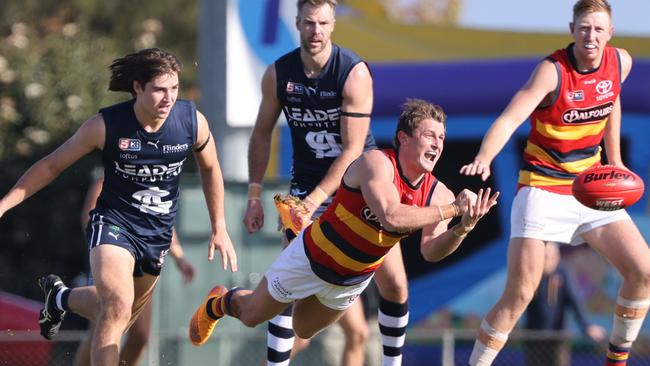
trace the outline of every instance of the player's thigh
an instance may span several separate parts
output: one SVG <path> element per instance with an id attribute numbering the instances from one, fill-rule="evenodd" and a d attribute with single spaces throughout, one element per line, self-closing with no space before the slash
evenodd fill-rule
<path id="1" fill-rule="evenodd" d="M 633 273 L 639 273 L 647 276 L 650 275 L 650 249 L 633 221 L 628 219 L 612 222 L 594 229 L 588 232 L 582 233 L 582 237 L 597 251 L 606 258 L 624 275 L 629 271 Z"/>
<path id="2" fill-rule="evenodd" d="M 374 278 L 380 293 L 382 297 L 393 302 L 402 303 L 406 301 L 408 297 L 408 287 L 407 278 L 404 266 L 400 245 L 394 245 L 386 255 L 382 264 L 375 273 Z"/>
<path id="3" fill-rule="evenodd" d="M 131 253 L 125 248 L 108 244 L 103 244 L 95 247 L 90 251 L 90 261 L 94 284 L 97 290 L 97 294 L 101 303 L 113 302 L 117 301 L 132 304 L 134 297 L 134 289 L 133 272 L 135 260 Z"/>
<path id="4" fill-rule="evenodd" d="M 129 333 L 137 334 L 140 337 L 146 337 L 149 333 L 152 317 L 153 306 L 151 299 L 152 297 L 151 292 L 147 296 L 134 300 L 132 311 L 132 317 L 130 323 Z M 136 288 L 138 287 L 136 278 Z"/>
<path id="5" fill-rule="evenodd" d="M 514 296 L 522 296 L 520 295 L 532 296 L 538 285 L 541 279 L 545 260 L 545 242 L 541 240 L 528 238 L 511 238 L 508 247 L 508 260 L 507 283 L 503 294 Z"/>
<path id="6" fill-rule="evenodd" d="M 338 320 L 343 314 L 346 309 L 336 310 L 323 305 L 315 296 L 310 296 L 306 298 L 296 301 L 293 307 L 293 327 L 296 334 L 302 338 L 310 338 L 325 328 Z"/>
<path id="7" fill-rule="evenodd" d="M 145 273 L 141 276 L 133 277 L 134 285 L 134 296 L 133 309 L 134 313 L 139 313 L 146 305 L 150 303 L 151 297 L 152 299 L 154 289 L 159 277 Z"/>

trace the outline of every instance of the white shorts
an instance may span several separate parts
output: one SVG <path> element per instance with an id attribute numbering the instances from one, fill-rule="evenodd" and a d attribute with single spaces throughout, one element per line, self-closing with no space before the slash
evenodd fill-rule
<path id="1" fill-rule="evenodd" d="M 522 187 L 517 193 L 512 204 L 511 217 L 511 231 L 510 238 L 531 238 L 575 245 L 586 242 L 580 235 L 599 227 L 617 221 L 631 219 L 625 210 L 607 211 L 601 211 L 589 208 L 581 204 L 571 195 L 563 195 L 532 187 Z"/>
<path id="2" fill-rule="evenodd" d="M 328 283 L 317 276 L 312 270 L 304 249 L 303 238 L 303 231 L 284 249 L 265 274 L 268 284 L 268 290 L 272 297 L 279 302 L 288 303 L 314 295 L 324 305 L 335 310 L 344 310 L 351 306 L 355 299 L 359 296 L 372 280 L 372 276 L 363 282 L 352 286 L 341 286 Z"/>

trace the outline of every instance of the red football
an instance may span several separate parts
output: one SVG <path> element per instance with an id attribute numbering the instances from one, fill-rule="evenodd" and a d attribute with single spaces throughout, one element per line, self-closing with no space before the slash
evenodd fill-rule
<path id="1" fill-rule="evenodd" d="M 589 168 L 578 175 L 574 181 L 572 187 L 572 191 L 575 198 L 584 205 L 591 208 L 604 211 L 611 211 L 621 209 L 629 206 L 637 202 L 642 196 L 644 192 L 644 184 L 641 178 L 631 171 L 610 165 L 605 165 Z"/>

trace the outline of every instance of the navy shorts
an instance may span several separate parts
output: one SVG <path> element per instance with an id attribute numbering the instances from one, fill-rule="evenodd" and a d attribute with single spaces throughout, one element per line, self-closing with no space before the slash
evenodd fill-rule
<path id="1" fill-rule="evenodd" d="M 86 236 L 89 251 L 93 248 L 99 245 L 115 245 L 124 248 L 129 251 L 135 260 L 135 264 L 133 276 L 140 277 L 145 273 L 155 276 L 159 275 L 161 271 L 165 256 L 169 250 L 171 241 L 171 229 L 166 234 L 141 236 L 135 235 L 123 227 L 115 224 L 106 216 L 95 213 L 92 214 L 86 230 Z"/>

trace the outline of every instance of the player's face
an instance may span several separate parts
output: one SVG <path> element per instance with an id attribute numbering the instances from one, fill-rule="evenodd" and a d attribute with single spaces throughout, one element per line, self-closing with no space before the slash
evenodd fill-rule
<path id="1" fill-rule="evenodd" d="M 400 150 L 406 148 L 411 151 L 415 169 L 419 169 L 418 173 L 427 173 L 432 171 L 441 155 L 444 147 L 445 129 L 443 124 L 430 118 L 421 121 L 416 129 L 412 130 L 412 136 L 408 138 L 406 144 L 402 144 Z"/>
<path id="2" fill-rule="evenodd" d="M 179 83 L 178 74 L 174 72 L 172 73 L 159 75 L 153 78 L 151 81 L 147 82 L 143 89 L 136 81 L 134 88 L 136 92 L 137 102 L 142 110 L 151 118 L 157 120 L 166 119 L 170 112 L 177 98 L 179 89 Z"/>
<path id="3" fill-rule="evenodd" d="M 334 10 L 330 5 L 326 4 L 319 6 L 313 6 L 307 3 L 303 7 L 296 19 L 296 25 L 300 35 L 301 48 L 311 55 L 315 55 L 323 51 L 330 42 L 331 33 L 333 32 L 335 23 Z"/>
<path id="4" fill-rule="evenodd" d="M 571 23 L 570 27 L 575 43 L 574 51 L 578 61 L 593 67 L 597 67 L 601 59 L 605 47 L 611 38 L 613 33 L 613 29 L 609 14 L 605 12 L 589 12 L 579 16 L 574 23 Z"/>

